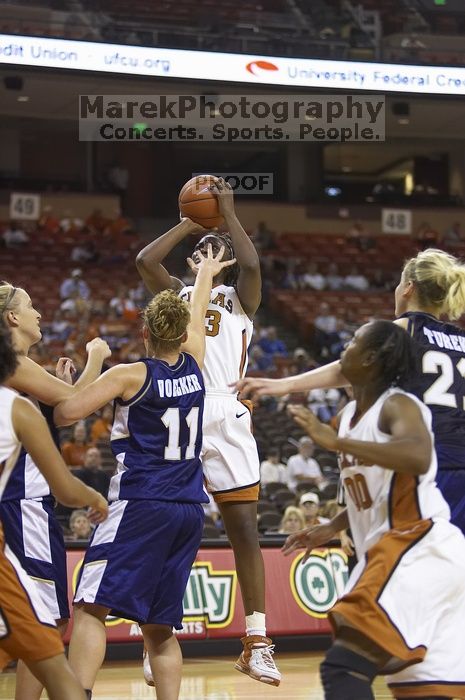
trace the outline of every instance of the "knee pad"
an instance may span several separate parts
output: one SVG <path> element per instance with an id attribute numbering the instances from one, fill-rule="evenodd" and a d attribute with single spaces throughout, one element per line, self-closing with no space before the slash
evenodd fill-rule
<path id="1" fill-rule="evenodd" d="M 335 645 L 328 652 L 320 667 L 320 675 L 325 694 L 325 700 L 363 700 L 375 700 L 371 689 L 371 685 L 376 675 L 378 670 L 375 664 L 364 657 L 340 645 Z"/>

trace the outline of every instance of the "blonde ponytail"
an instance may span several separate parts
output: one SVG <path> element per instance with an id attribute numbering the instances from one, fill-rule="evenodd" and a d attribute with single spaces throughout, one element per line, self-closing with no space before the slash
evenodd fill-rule
<path id="1" fill-rule="evenodd" d="M 404 267 L 403 274 L 404 281 L 414 281 L 419 303 L 424 306 L 431 306 L 437 309 L 438 314 L 445 314 L 452 320 L 458 319 L 465 311 L 465 265 L 452 255 L 441 250 L 431 248 L 421 252 L 414 258 L 409 259 Z"/>

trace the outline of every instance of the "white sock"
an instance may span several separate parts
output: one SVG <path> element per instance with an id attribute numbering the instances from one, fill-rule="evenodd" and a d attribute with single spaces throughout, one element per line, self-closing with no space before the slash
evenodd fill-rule
<path id="1" fill-rule="evenodd" d="M 246 636 L 261 636 L 266 637 L 266 630 L 265 613 L 254 611 L 252 615 L 248 615 L 245 619 L 246 623 Z"/>

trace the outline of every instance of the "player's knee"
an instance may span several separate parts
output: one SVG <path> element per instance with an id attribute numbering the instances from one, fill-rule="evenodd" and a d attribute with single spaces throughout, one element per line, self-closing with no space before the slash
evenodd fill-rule
<path id="1" fill-rule="evenodd" d="M 373 700 L 374 696 L 371 689 L 372 682 L 377 673 L 377 666 L 357 653 L 351 651 L 342 646 L 334 645 L 328 652 L 320 667 L 320 675 L 325 694 L 325 700 L 363 700 Z"/>

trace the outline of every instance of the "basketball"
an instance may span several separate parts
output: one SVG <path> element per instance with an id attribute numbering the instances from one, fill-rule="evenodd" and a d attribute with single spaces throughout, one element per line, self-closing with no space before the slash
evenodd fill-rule
<path id="1" fill-rule="evenodd" d="M 217 197 L 211 192 L 209 188 L 214 182 L 214 177 L 210 175 L 200 175 L 189 180 L 182 188 L 179 194 L 178 202 L 181 215 L 188 218 L 207 229 L 220 226 L 224 220 L 219 210 Z"/>

